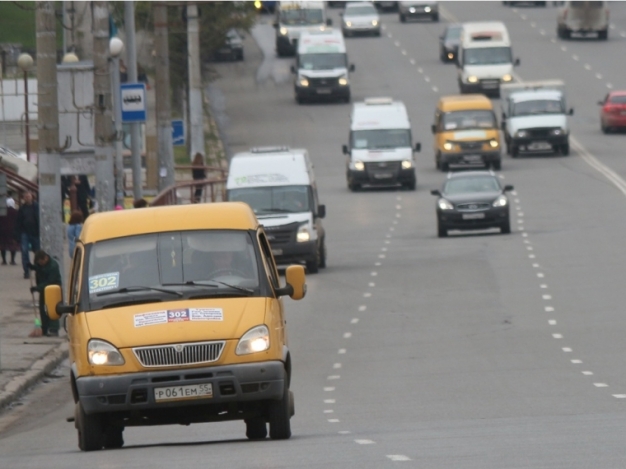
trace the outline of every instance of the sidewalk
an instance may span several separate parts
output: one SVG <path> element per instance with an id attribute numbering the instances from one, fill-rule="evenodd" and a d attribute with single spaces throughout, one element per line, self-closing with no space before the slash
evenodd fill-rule
<path id="1" fill-rule="evenodd" d="M 34 329 L 35 307 L 29 289 L 31 284 L 29 280 L 23 278 L 23 271 L 21 265 L 21 256 L 19 252 L 15 255 L 18 265 L 0 265 L 0 413 L 3 408 L 19 398 L 21 394 L 60 364 L 67 355 L 68 345 L 65 331 L 60 331 L 60 338 L 46 337 L 29 338 L 28 334 Z M 34 298 L 37 302 L 37 293 Z"/>

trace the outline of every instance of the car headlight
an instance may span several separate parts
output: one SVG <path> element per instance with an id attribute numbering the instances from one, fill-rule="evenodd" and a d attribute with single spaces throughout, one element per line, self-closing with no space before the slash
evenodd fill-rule
<path id="1" fill-rule="evenodd" d="M 340 76 L 338 80 L 338 84 L 341 86 L 347 86 L 348 84 L 348 80 L 347 76 Z"/>
<path id="2" fill-rule="evenodd" d="M 307 78 L 305 77 L 300 77 L 299 80 L 299 85 L 303 87 L 307 87 L 309 86 L 309 82 Z"/>
<path id="3" fill-rule="evenodd" d="M 403 160 L 401 163 L 402 170 L 403 169 L 411 169 L 413 166 L 413 162 L 410 160 Z"/>
<path id="4" fill-rule="evenodd" d="M 124 365 L 125 361 L 118 349 L 111 344 L 105 341 L 97 339 L 91 339 L 88 343 L 87 351 L 90 364 L 94 365 L 113 366 Z"/>
<path id="5" fill-rule="evenodd" d="M 502 77 L 502 81 L 505 82 L 511 82 L 513 78 L 512 75 L 508 74 L 506 74 Z"/>
<path id="6" fill-rule="evenodd" d="M 417 10 L 413 7 L 410 7 L 409 10 L 410 13 L 415 13 L 416 11 Z"/>
<path id="7" fill-rule="evenodd" d="M 308 223 L 304 223 L 306 224 L 301 225 L 298 230 L 296 240 L 297 238 L 297 242 L 308 242 L 311 238 L 311 234 L 308 227 Z"/>
<path id="8" fill-rule="evenodd" d="M 470 83 L 477 83 L 478 81 L 478 77 L 474 76 L 468 76 L 467 81 Z"/>
<path id="9" fill-rule="evenodd" d="M 354 170 L 361 171 L 362 171 L 365 169 L 365 165 L 362 161 L 358 161 L 358 160 L 354 162 L 353 165 Z"/>
<path id="10" fill-rule="evenodd" d="M 283 27 L 281 27 L 279 31 L 281 35 L 285 36 L 286 34 L 287 36 L 288 32 L 287 28 Z"/>
<path id="11" fill-rule="evenodd" d="M 497 148 L 499 146 L 499 142 L 497 140 L 493 139 L 489 141 L 489 145 L 493 148 Z"/>
<path id="12" fill-rule="evenodd" d="M 493 207 L 503 207 L 507 205 L 508 204 L 508 200 L 506 196 L 505 195 L 501 195 L 492 203 Z"/>
<path id="13" fill-rule="evenodd" d="M 524 130 L 518 130 L 515 135 L 515 136 L 520 138 L 524 138 L 528 136 L 528 132 Z"/>
<path id="14" fill-rule="evenodd" d="M 371 22 L 372 26 L 377 26 L 379 24 L 378 20 L 372 20 Z"/>
<path id="15" fill-rule="evenodd" d="M 444 210 L 450 210 L 454 209 L 453 205 L 448 201 L 446 199 L 440 198 L 438 202 L 438 205 L 439 209 Z"/>
<path id="16" fill-rule="evenodd" d="M 447 55 L 448 59 L 453 59 L 454 57 L 454 53 L 450 52 L 449 51 Z"/>
<path id="17" fill-rule="evenodd" d="M 269 349 L 270 343 L 269 331 L 266 325 L 260 325 L 254 327 L 245 333 L 238 342 L 235 353 L 238 355 L 243 355 L 261 352 Z"/>
<path id="18" fill-rule="evenodd" d="M 427 13 L 431 12 L 431 8 L 430 6 L 426 6 L 424 9 L 425 12 Z"/>
<path id="19" fill-rule="evenodd" d="M 444 150 L 449 151 L 451 151 L 453 149 L 453 145 L 452 143 L 447 141 L 443 145 Z"/>
<path id="20" fill-rule="evenodd" d="M 347 27 L 351 27 L 352 26 L 352 22 L 350 21 L 346 21 L 345 23 Z"/>
<path id="21" fill-rule="evenodd" d="M 551 134 L 556 136 L 560 135 L 564 135 L 566 132 L 562 129 L 552 129 L 551 132 Z"/>

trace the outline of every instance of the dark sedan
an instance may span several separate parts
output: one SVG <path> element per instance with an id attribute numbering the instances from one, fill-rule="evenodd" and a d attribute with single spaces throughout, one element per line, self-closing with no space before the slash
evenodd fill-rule
<path id="1" fill-rule="evenodd" d="M 462 28 L 462 24 L 451 24 L 446 27 L 443 35 L 441 35 L 439 40 L 440 44 L 440 59 L 444 62 L 455 62 L 457 59 L 457 54 L 461 36 Z"/>
<path id="2" fill-rule="evenodd" d="M 513 190 L 513 186 L 509 185 L 502 186 L 497 176 L 492 171 L 470 171 L 466 172 L 450 173 L 441 191 L 435 189 L 430 193 L 439 197 L 437 204 L 438 237 L 446 237 L 449 230 L 473 230 L 491 228 L 500 228 L 501 232 L 507 234 L 511 232 L 509 210 L 509 200 L 505 193 Z"/>

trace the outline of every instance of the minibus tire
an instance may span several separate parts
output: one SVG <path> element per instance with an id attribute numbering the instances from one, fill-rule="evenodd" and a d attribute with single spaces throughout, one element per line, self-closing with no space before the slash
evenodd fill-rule
<path id="1" fill-rule="evenodd" d="M 269 407 L 269 433 L 271 439 L 276 440 L 289 439 L 291 435 L 290 421 L 291 395 L 287 383 L 287 378 L 284 381 L 284 391 L 281 400 L 271 401 Z"/>
<path id="2" fill-rule="evenodd" d="M 101 416 L 97 414 L 87 415 L 82 408 L 82 407 L 79 401 L 75 406 L 75 424 L 78 434 L 78 442 L 79 448 L 83 451 L 94 451 L 102 449 L 104 442 L 104 436 Z"/>

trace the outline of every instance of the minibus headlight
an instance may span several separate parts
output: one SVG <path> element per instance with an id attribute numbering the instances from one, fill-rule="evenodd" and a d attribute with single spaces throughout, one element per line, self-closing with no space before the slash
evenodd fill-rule
<path id="1" fill-rule="evenodd" d="M 411 160 L 403 160 L 401 164 L 402 169 L 408 169 L 412 168 L 413 164 Z"/>
<path id="2" fill-rule="evenodd" d="M 505 82 L 511 82 L 513 77 L 509 74 L 505 74 L 502 78 L 502 81 Z"/>
<path id="3" fill-rule="evenodd" d="M 235 353 L 238 355 L 244 355 L 253 353 L 262 352 L 269 349 L 270 343 L 269 331 L 266 325 L 260 325 L 254 327 L 244 334 L 239 341 Z"/>
<path id="4" fill-rule="evenodd" d="M 489 145 L 493 148 L 497 148 L 499 146 L 499 142 L 497 140 L 493 139 L 489 141 Z"/>
<path id="5" fill-rule="evenodd" d="M 467 81 L 470 83 L 477 83 L 478 81 L 478 77 L 474 76 L 468 76 Z"/>
<path id="6" fill-rule="evenodd" d="M 443 145 L 444 150 L 449 151 L 451 151 L 453 148 L 453 144 L 450 142 L 446 141 Z"/>
<path id="7" fill-rule="evenodd" d="M 361 161 L 356 160 L 353 164 L 354 169 L 358 171 L 363 171 L 365 168 L 365 164 Z"/>
<path id="8" fill-rule="evenodd" d="M 338 80 L 338 84 L 341 86 L 347 86 L 348 84 L 348 80 L 347 76 L 340 76 Z"/>
<path id="9" fill-rule="evenodd" d="M 285 36 L 286 34 L 287 36 L 288 32 L 287 28 L 283 27 L 281 27 L 279 31 L 281 35 Z"/>
<path id="10" fill-rule="evenodd" d="M 350 21 L 346 21 L 345 23 L 347 27 L 351 27 L 352 26 L 352 22 Z"/>
<path id="11" fill-rule="evenodd" d="M 371 22 L 372 26 L 377 26 L 379 24 L 378 20 L 372 20 Z"/>
<path id="12" fill-rule="evenodd" d="M 124 365 L 125 362 L 123 357 L 117 348 L 105 341 L 97 339 L 91 339 L 88 343 L 87 351 L 90 364 L 95 365 L 113 366 Z"/>
<path id="13" fill-rule="evenodd" d="M 297 242 L 306 242 L 310 241 L 311 237 L 311 234 L 307 225 L 309 223 L 304 223 L 306 224 L 301 225 L 298 230 L 296 240 L 297 238 Z"/>
<path id="14" fill-rule="evenodd" d="M 299 85 L 303 87 L 307 87 L 309 86 L 309 82 L 307 78 L 305 77 L 300 77 L 299 80 Z"/>

